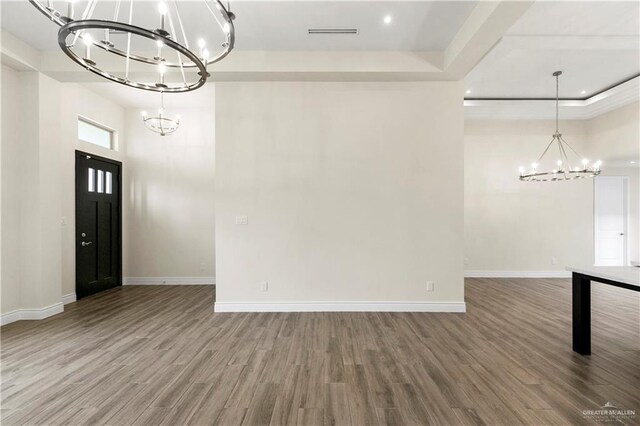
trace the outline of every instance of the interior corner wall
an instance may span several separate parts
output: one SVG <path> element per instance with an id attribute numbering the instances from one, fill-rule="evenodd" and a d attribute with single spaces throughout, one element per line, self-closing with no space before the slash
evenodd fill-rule
<path id="1" fill-rule="evenodd" d="M 3 65 L 1 75 L 2 106 L 1 129 L 2 133 L 1 180 L 2 213 L 1 218 L 2 239 L 1 266 L 1 300 L 0 313 L 5 314 L 21 308 L 20 293 L 20 278 L 21 274 L 20 261 L 20 216 L 21 212 L 20 205 L 21 188 L 14 183 L 19 182 L 21 165 L 17 160 L 23 157 L 21 151 L 25 146 L 19 142 L 25 136 L 20 125 L 23 109 L 22 103 L 24 98 L 25 87 L 19 73 L 10 68 Z"/>
<path id="2" fill-rule="evenodd" d="M 7 314 L 19 310 L 61 309 L 60 229 L 59 224 L 60 200 L 59 157 L 56 143 L 60 134 L 59 119 L 59 83 L 35 72 L 17 72 L 3 65 L 2 74 L 2 125 L 2 230 L 2 265 L 2 307 L 3 323 Z"/>
<path id="3" fill-rule="evenodd" d="M 603 165 L 603 174 L 613 176 L 626 176 L 629 182 L 628 237 L 628 256 L 630 261 L 640 262 L 640 184 L 639 180 L 640 168 L 640 102 L 637 101 L 629 105 L 601 115 L 586 122 L 587 140 L 587 149 L 596 157 L 608 158 L 612 160 Z M 635 161 L 635 165 L 631 165 L 630 161 Z"/>
<path id="4" fill-rule="evenodd" d="M 147 129 L 140 117 L 140 109 L 129 109 L 126 113 L 126 170 L 124 183 L 123 214 L 126 218 L 124 229 L 124 274 L 126 282 L 160 284 L 164 281 L 176 284 L 187 284 L 191 283 L 212 284 L 215 278 L 215 220 L 214 207 L 215 129 L 213 99 L 210 108 L 171 108 L 171 97 L 166 97 L 167 110 L 182 117 L 180 127 L 174 134 L 162 136 Z"/>
<path id="5" fill-rule="evenodd" d="M 523 182 L 518 179 L 518 169 L 535 161 L 551 138 L 555 123 L 545 120 L 467 120 L 465 124 L 465 189 L 465 270 L 472 275 L 480 273 L 563 272 L 567 265 L 593 258 L 593 182 L 589 180 L 562 182 Z M 584 152 L 586 135 L 584 123 L 579 121 L 561 121 L 562 136 L 580 152 Z"/>
<path id="6" fill-rule="evenodd" d="M 309 304 L 325 303 L 324 307 L 346 306 L 346 311 L 361 302 L 463 302 L 463 88 L 460 82 L 353 83 L 333 82 L 248 82 L 216 84 L 216 235 L 217 307 L 225 305 L 259 304 L 288 303 L 295 310 Z M 247 216 L 248 225 L 236 225 L 236 216 Z M 434 281 L 434 292 L 426 292 L 426 281 Z M 267 281 L 267 291 L 261 290 Z"/>

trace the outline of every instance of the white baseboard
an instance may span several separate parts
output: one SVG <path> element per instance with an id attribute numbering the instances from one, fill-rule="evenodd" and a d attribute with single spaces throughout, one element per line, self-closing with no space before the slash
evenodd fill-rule
<path id="1" fill-rule="evenodd" d="M 67 304 L 75 302 L 77 300 L 76 293 L 69 293 L 71 294 L 63 295 L 62 297 L 62 301 L 63 305 L 67 305 Z"/>
<path id="2" fill-rule="evenodd" d="M 123 285 L 214 285 L 216 281 L 215 277 L 123 277 Z"/>
<path id="3" fill-rule="evenodd" d="M 466 312 L 466 306 L 464 302 L 277 302 L 273 303 L 265 302 L 215 302 L 214 309 L 215 312 Z"/>
<path id="4" fill-rule="evenodd" d="M 0 316 L 0 325 L 4 325 L 21 320 L 39 320 L 64 312 L 64 307 L 62 301 L 44 308 L 38 309 L 20 309 L 4 314 Z"/>
<path id="5" fill-rule="evenodd" d="M 464 276 L 467 278 L 571 278 L 571 272 L 567 271 L 465 271 Z"/>

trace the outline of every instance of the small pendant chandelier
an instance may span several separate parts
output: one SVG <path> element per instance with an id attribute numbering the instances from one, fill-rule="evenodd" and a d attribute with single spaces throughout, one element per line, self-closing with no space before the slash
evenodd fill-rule
<path id="1" fill-rule="evenodd" d="M 172 134 L 177 130 L 180 124 L 180 116 L 176 115 L 173 119 L 165 116 L 163 97 L 164 95 L 161 91 L 161 105 L 157 116 L 148 116 L 146 111 L 142 111 L 142 119 L 147 128 L 163 136 Z"/>
<path id="2" fill-rule="evenodd" d="M 559 96 L 559 77 L 563 71 L 557 71 L 552 74 L 556 79 L 556 130 L 551 140 L 537 161 L 531 164 L 531 170 L 527 173 L 524 167 L 520 167 L 520 174 L 519 179 L 522 181 L 561 181 L 579 179 L 592 177 L 600 174 L 601 161 L 596 161 L 592 163 L 587 159 L 583 157 L 570 145 L 563 139 L 562 135 L 559 131 L 559 116 L 558 112 Z M 551 164 L 552 169 L 545 171 L 539 171 L 540 166 L 553 155 L 552 152 L 557 152 L 557 156 Z M 546 166 L 550 166 L 547 162 Z"/>

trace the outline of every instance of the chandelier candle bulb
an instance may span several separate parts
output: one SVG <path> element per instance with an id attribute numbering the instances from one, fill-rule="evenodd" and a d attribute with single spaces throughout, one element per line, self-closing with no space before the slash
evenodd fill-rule
<path id="1" fill-rule="evenodd" d="M 156 40 L 157 50 L 157 56 L 154 58 L 159 61 L 163 61 L 162 52 L 163 45 L 164 45 L 162 41 L 158 40 L 157 42 Z"/>
<path id="2" fill-rule="evenodd" d="M 90 48 L 93 42 L 92 37 L 88 34 L 84 34 L 83 37 L 83 42 L 85 46 L 85 55 L 84 59 L 88 62 L 91 62 Z"/>
<path id="3" fill-rule="evenodd" d="M 160 29 L 164 31 L 165 29 L 165 17 L 167 13 L 167 7 L 165 3 L 164 2 L 160 2 L 158 6 L 158 10 L 161 16 L 161 24 Z"/>
<path id="4" fill-rule="evenodd" d="M 68 5 L 67 16 L 69 19 L 73 19 L 74 17 L 74 0 L 69 0 Z"/>

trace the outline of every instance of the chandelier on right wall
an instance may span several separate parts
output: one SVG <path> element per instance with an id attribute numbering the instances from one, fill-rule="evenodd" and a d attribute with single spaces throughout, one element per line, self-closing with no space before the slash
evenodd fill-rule
<path id="1" fill-rule="evenodd" d="M 528 173 L 524 167 L 520 167 L 520 174 L 519 179 L 523 181 L 561 181 L 579 179 L 592 177 L 600 174 L 601 161 L 596 161 L 592 163 L 587 159 L 583 157 L 568 143 L 564 139 L 559 131 L 559 116 L 558 112 L 559 98 L 559 77 L 563 71 L 557 71 L 552 74 L 556 79 L 556 130 L 551 140 L 537 161 L 531 164 L 531 168 Z M 550 168 L 545 170 L 541 166 Z"/>

